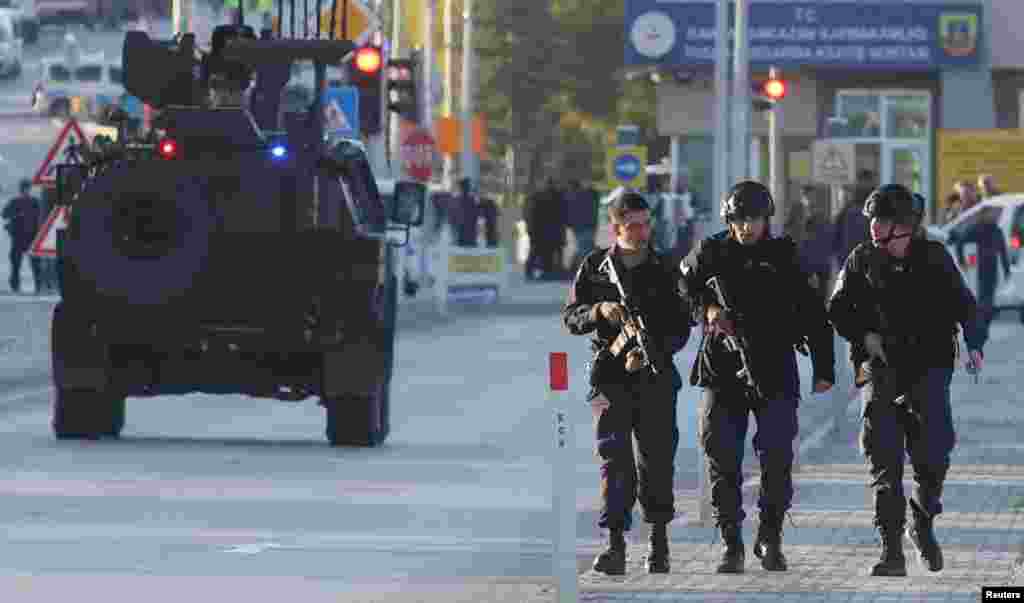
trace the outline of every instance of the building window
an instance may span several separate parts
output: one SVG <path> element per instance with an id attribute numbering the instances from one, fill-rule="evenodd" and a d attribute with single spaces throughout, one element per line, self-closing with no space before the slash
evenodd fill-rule
<path id="1" fill-rule="evenodd" d="M 911 139 L 926 139 L 929 132 L 929 110 L 930 96 L 918 94 L 907 94 L 905 95 L 889 95 L 885 96 L 886 116 L 886 137 L 890 138 Z"/>
<path id="2" fill-rule="evenodd" d="M 830 137 L 875 138 L 881 136 L 881 96 L 875 92 L 849 91 L 842 91 L 837 94 L 837 111 L 835 116 L 839 119 L 830 120 Z"/>

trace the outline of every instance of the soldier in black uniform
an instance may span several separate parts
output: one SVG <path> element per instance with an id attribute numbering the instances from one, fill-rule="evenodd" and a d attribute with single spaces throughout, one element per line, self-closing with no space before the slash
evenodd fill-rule
<path id="1" fill-rule="evenodd" d="M 611 202 L 608 212 L 617 237 L 611 249 L 598 248 L 583 259 L 563 313 L 563 322 L 571 334 L 580 335 L 594 332 L 590 400 L 596 411 L 596 453 L 600 458 L 602 508 L 598 525 L 609 531 L 609 547 L 594 560 L 594 570 L 609 574 L 625 574 L 625 532 L 630 530 L 634 503 L 639 498 L 646 522 L 651 524 L 650 547 L 646 561 L 649 573 L 669 572 L 667 525 L 675 517 L 673 488 L 674 462 L 679 436 L 676 419 L 676 399 L 683 382 L 671 359 L 687 343 L 691 328 L 689 309 L 677 293 L 678 269 L 651 248 L 650 208 L 642 195 L 629 191 Z M 614 269 L 646 324 L 650 336 L 647 349 L 650 362 L 646 364 L 608 266 L 614 262 Z M 633 437 L 637 446 L 638 459 L 634 460 Z"/>
<path id="2" fill-rule="evenodd" d="M 694 319 L 704 325 L 700 349 L 692 370 L 690 383 L 704 388 L 704 407 L 701 419 L 701 442 L 707 458 L 713 511 L 725 545 L 717 573 L 742 573 L 745 557 L 741 526 L 744 518 L 741 496 L 743 454 L 750 412 L 756 416 L 757 428 L 753 443 L 762 471 L 758 501 L 760 524 L 753 550 L 765 569 L 783 571 L 788 567 L 781 549 L 782 522 L 792 500 L 793 441 L 797 434 L 800 387 L 795 348 L 805 352 L 808 342 L 813 363 L 815 394 L 829 390 L 834 382 L 834 336 L 825 314 L 824 301 L 809 284 L 808 275 L 800 268 L 797 246 L 791 238 L 771 236 L 768 220 L 776 210 L 768 188 L 754 181 L 737 183 L 722 202 L 721 213 L 729 229 L 701 241 L 682 262 L 680 287 L 694 309 Z M 714 286 L 717 282 L 727 299 L 720 299 Z"/>
<path id="3" fill-rule="evenodd" d="M 983 337 L 976 324 L 976 302 L 944 245 L 927 239 L 921 226 L 925 200 L 899 185 L 885 185 L 871 192 L 862 211 L 870 220 L 871 242 L 861 243 L 848 256 L 829 302 L 829 315 L 839 334 L 849 341 L 858 385 L 863 385 L 861 448 L 870 463 L 875 507 L 874 522 L 882 537 L 882 559 L 870 569 L 873 576 L 906 576 L 906 564 L 901 545 L 907 503 L 903 490 L 904 450 L 909 453 L 916 484 L 910 503 L 914 521 L 906 532 L 931 572 L 943 568 L 942 554 L 933 532 L 933 518 L 942 511 L 941 494 L 955 440 L 949 389 L 958 350 L 956 323 L 962 324 L 970 358 L 969 366 L 981 370 Z"/>

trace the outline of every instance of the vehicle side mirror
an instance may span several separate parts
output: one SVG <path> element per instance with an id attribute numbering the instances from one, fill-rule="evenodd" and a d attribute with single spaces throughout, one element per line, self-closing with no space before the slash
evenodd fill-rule
<path id="1" fill-rule="evenodd" d="M 391 212 L 391 221 L 410 226 L 420 226 L 423 222 L 427 186 L 421 183 L 410 181 L 397 181 L 394 186 L 393 201 Z"/>

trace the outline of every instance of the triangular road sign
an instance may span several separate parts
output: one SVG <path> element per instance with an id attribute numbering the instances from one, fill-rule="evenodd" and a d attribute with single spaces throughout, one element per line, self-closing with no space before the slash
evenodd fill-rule
<path id="1" fill-rule="evenodd" d="M 33 178 L 33 185 L 56 184 L 56 165 L 62 162 L 66 150 L 72 145 L 83 144 L 81 143 L 89 141 L 75 119 L 69 119 L 61 131 L 42 164 Z"/>
<path id="2" fill-rule="evenodd" d="M 36 257 L 56 257 L 56 231 L 67 227 L 68 213 L 68 206 L 57 206 L 52 210 L 44 224 L 37 233 L 30 247 L 29 254 Z"/>

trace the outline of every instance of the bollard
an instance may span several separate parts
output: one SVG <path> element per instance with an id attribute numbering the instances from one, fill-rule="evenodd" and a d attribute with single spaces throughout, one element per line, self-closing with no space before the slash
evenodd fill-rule
<path id="1" fill-rule="evenodd" d="M 576 560 L 576 519 L 575 466 L 573 457 L 574 437 L 569 413 L 567 352 L 552 352 L 549 357 L 549 399 L 554 418 L 554 444 L 552 454 L 552 503 L 553 519 L 555 524 L 552 561 L 556 603 L 576 603 L 578 592 Z"/>

